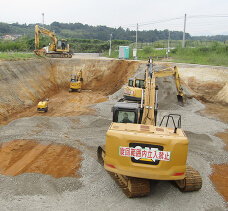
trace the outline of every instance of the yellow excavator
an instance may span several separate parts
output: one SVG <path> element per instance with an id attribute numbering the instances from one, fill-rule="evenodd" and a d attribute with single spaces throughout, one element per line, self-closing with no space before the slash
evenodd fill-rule
<path id="1" fill-rule="evenodd" d="M 81 92 L 81 87 L 83 79 L 82 76 L 82 70 L 81 70 L 76 74 L 71 74 L 70 87 L 69 92 L 76 91 Z"/>
<path id="2" fill-rule="evenodd" d="M 124 93 L 123 95 L 125 100 L 132 101 L 136 101 L 140 102 L 141 101 L 142 91 L 143 86 L 145 86 L 145 79 L 130 78 L 128 84 L 128 86 L 124 87 Z M 176 84 L 177 92 L 177 99 L 182 102 L 185 101 L 185 96 L 183 92 L 183 90 L 181 86 L 181 82 L 177 67 L 175 65 L 174 67 L 170 67 L 159 71 L 155 71 L 154 74 L 156 79 L 157 78 L 164 77 L 172 75 L 174 78 Z M 152 64 L 153 66 L 153 61 Z"/>
<path id="3" fill-rule="evenodd" d="M 198 172 L 186 163 L 188 151 L 188 140 L 184 132 L 181 128 L 181 116 L 176 114 L 170 114 L 163 117 L 159 126 L 156 125 L 157 93 L 158 90 L 155 84 L 155 74 L 152 67 L 152 58 L 148 63 L 145 79 L 145 100 L 141 99 L 141 105 L 137 103 L 117 102 L 113 109 L 113 120 L 106 134 L 106 143 L 105 147 L 99 146 L 97 150 L 98 160 L 103 163 L 104 167 L 116 183 L 121 189 L 127 197 L 141 197 L 149 195 L 150 191 L 150 180 L 166 180 L 175 181 L 178 187 L 183 191 L 196 191 L 201 189 L 202 185 L 202 178 Z"/>
<path id="4" fill-rule="evenodd" d="M 70 53 L 69 45 L 65 39 L 57 39 L 57 38 L 54 32 L 49 31 L 49 30 L 39 26 L 40 25 L 36 25 L 35 28 L 35 48 L 34 53 L 39 56 L 41 56 L 46 55 L 47 57 L 54 58 L 72 58 L 72 53 Z M 48 51 L 43 48 L 41 49 L 39 49 L 39 45 L 40 35 L 41 34 L 45 35 L 51 38 L 52 42 L 48 48 Z"/>

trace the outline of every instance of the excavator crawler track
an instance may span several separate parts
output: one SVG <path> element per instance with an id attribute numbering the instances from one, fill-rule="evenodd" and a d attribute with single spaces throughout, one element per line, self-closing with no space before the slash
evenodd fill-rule
<path id="1" fill-rule="evenodd" d="M 147 179 L 143 179 L 139 178 L 129 177 L 117 174 L 107 171 L 108 173 L 115 182 L 120 188 L 125 195 L 129 198 L 144 197 L 149 195 L 150 191 L 150 181 Z"/>
<path id="2" fill-rule="evenodd" d="M 184 179 L 182 180 L 177 180 L 175 181 L 178 186 L 179 187 L 181 191 L 185 192 L 196 191 L 200 190 L 202 186 L 202 178 L 198 171 L 191 167 L 192 166 L 187 165 L 186 168 L 186 175 Z"/>
<path id="3" fill-rule="evenodd" d="M 130 177 L 122 175 L 107 171 L 110 176 L 120 188 L 125 195 L 129 198 L 144 197 L 149 195 L 150 191 L 150 181 L 147 179 L 138 178 Z M 97 152 L 98 160 L 103 166 L 104 164 L 105 150 L 106 149 L 99 146 Z"/>

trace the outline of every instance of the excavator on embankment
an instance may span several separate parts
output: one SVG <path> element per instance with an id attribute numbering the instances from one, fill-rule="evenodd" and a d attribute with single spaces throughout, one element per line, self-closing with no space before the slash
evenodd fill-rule
<path id="1" fill-rule="evenodd" d="M 198 172 L 186 163 L 188 151 L 188 140 L 184 132 L 181 128 L 181 116 L 176 114 L 170 114 L 163 117 L 159 126 L 156 125 L 157 88 L 155 82 L 155 73 L 153 67 L 152 59 L 149 60 L 145 74 L 145 88 L 145 98 L 142 94 L 141 105 L 137 103 L 117 102 L 113 109 L 113 120 L 106 134 L 106 143 L 105 147 L 99 146 L 97 150 L 98 160 L 102 163 L 107 171 L 128 198 L 137 197 L 141 197 L 149 195 L 150 191 L 150 180 L 164 180 L 175 181 L 178 187 L 183 191 L 197 191 L 201 189 L 202 185 L 202 178 Z"/>
<path id="2" fill-rule="evenodd" d="M 36 25 L 35 28 L 35 48 L 34 53 L 39 56 L 41 56 L 46 55 L 47 57 L 54 58 L 72 58 L 72 53 L 70 52 L 69 45 L 65 39 L 57 39 L 57 38 L 54 32 L 49 31 L 49 30 L 42 27 L 39 27 L 39 25 Z M 48 48 L 48 50 L 44 49 L 45 48 L 39 49 L 40 34 L 46 35 L 47 36 L 51 38 L 52 42 L 47 48 Z"/>
<path id="3" fill-rule="evenodd" d="M 141 101 L 143 86 L 145 86 L 145 79 L 131 78 L 130 78 L 127 86 L 125 87 L 124 88 L 124 92 L 123 97 L 124 95 L 124 100 L 132 101 L 136 101 L 140 102 Z M 174 78 L 177 90 L 177 95 L 178 101 L 185 101 L 185 97 L 183 91 L 183 90 L 181 87 L 181 82 L 177 66 L 173 66 L 175 67 L 170 67 L 159 71 L 155 71 L 154 74 L 155 78 L 170 76 L 172 75 Z"/>

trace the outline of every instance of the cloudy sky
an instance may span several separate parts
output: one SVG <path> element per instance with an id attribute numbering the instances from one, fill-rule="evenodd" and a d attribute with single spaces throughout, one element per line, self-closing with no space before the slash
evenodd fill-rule
<path id="1" fill-rule="evenodd" d="M 135 30 L 137 22 L 139 25 L 139 30 L 162 30 L 167 29 L 171 31 L 175 30 L 182 31 L 184 27 L 184 15 L 186 14 L 187 18 L 186 25 L 186 31 L 192 35 L 211 35 L 224 34 L 228 35 L 228 0 L 116 0 L 112 1 L 104 0 L 40 0 L 36 1 L 26 0 L 3 0 L 1 4 L 0 22 L 11 23 L 29 24 L 32 23 L 42 23 L 42 13 L 44 13 L 44 23 L 49 24 L 55 21 L 63 23 L 73 23 L 77 22 L 94 26 L 101 25 L 118 28 L 120 26 L 126 29 Z"/>

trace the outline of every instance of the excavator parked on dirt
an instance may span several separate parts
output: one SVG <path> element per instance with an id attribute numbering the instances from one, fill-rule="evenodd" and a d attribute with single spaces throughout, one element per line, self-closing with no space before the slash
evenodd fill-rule
<path id="1" fill-rule="evenodd" d="M 34 49 L 35 54 L 39 56 L 43 56 L 46 55 L 47 57 L 54 58 L 72 58 L 72 53 L 70 52 L 69 45 L 65 39 L 57 39 L 57 38 L 54 32 L 49 31 L 49 30 L 39 26 L 40 25 L 36 25 L 35 28 L 35 51 Z M 51 38 L 52 42 L 47 48 L 47 51 L 45 48 L 39 49 L 40 34 L 46 35 L 47 36 Z"/>
<path id="2" fill-rule="evenodd" d="M 37 111 L 40 113 L 44 113 L 48 111 L 48 104 L 49 100 L 47 97 L 46 101 L 40 101 L 37 106 Z"/>
<path id="3" fill-rule="evenodd" d="M 99 146 L 97 150 L 98 159 L 104 166 L 107 171 L 128 198 L 139 197 L 143 197 L 149 195 L 150 191 L 150 180 L 165 180 L 174 181 L 182 191 L 197 191 L 201 189 L 202 185 L 202 178 L 198 172 L 186 163 L 188 152 L 188 140 L 184 132 L 181 128 L 181 116 L 177 114 L 170 114 L 163 117 L 158 127 L 156 122 L 157 96 L 158 89 L 155 83 L 155 73 L 153 67 L 152 59 L 149 59 L 147 70 L 145 72 L 145 87 L 141 87 L 145 90 L 145 96 L 142 94 L 141 105 L 138 103 L 117 102 L 113 109 L 113 120 L 106 134 L 106 143 L 105 147 Z M 181 95 L 177 97 L 182 98 Z"/>
<path id="4" fill-rule="evenodd" d="M 143 90 L 143 86 L 145 86 L 145 79 L 131 78 L 130 78 L 127 86 L 125 87 L 124 88 L 124 92 L 123 97 L 124 95 L 124 100 L 132 101 L 136 101 L 140 102 L 141 100 L 141 96 L 143 95 L 142 90 Z M 180 76 L 179 75 L 177 66 L 173 66 L 175 67 L 171 67 L 158 71 L 156 71 L 154 72 L 155 78 L 158 78 L 170 76 L 172 75 L 174 78 L 177 90 L 177 97 L 178 101 L 183 102 L 185 101 L 185 96 L 182 89 L 181 84 Z"/>
<path id="5" fill-rule="evenodd" d="M 71 74 L 70 87 L 69 92 L 76 91 L 81 92 L 81 87 L 83 79 L 82 76 L 82 70 L 81 70 L 76 74 Z"/>

